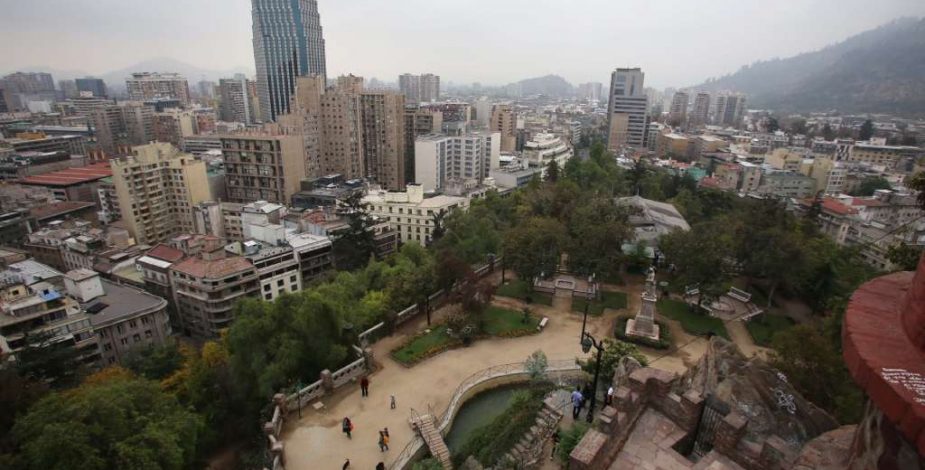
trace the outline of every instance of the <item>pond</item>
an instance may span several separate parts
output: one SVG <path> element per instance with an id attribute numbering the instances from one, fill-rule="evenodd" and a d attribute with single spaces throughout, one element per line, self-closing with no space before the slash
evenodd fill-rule
<path id="1" fill-rule="evenodd" d="M 519 390 L 530 388 L 527 384 L 521 384 L 494 388 L 481 393 L 469 399 L 460 409 L 446 437 L 446 443 L 451 453 L 454 454 L 459 451 L 469 438 L 474 430 L 489 423 L 496 417 L 506 410 L 514 393 Z"/>

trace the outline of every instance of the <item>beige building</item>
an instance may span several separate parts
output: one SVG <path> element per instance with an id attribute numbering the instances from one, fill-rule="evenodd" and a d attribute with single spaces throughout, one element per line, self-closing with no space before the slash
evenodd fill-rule
<path id="1" fill-rule="evenodd" d="M 417 243 L 424 247 L 430 242 L 430 238 L 434 225 L 434 215 L 443 211 L 450 212 L 457 209 L 468 210 L 469 202 L 468 198 L 440 195 L 428 198 L 424 198 L 424 186 L 416 184 L 409 184 L 404 192 L 389 192 L 382 190 L 371 190 L 364 200 L 369 206 L 370 214 L 388 222 L 399 233 L 399 237 L 402 243 Z"/>
<path id="2" fill-rule="evenodd" d="M 221 137 L 225 169 L 225 180 L 228 202 L 245 203 L 261 200 L 283 204 L 288 204 L 293 194 L 300 190 L 300 181 L 307 176 L 304 155 L 304 137 L 297 135 L 274 135 L 270 133 L 236 134 Z"/>
<path id="3" fill-rule="evenodd" d="M 796 149 L 780 148 L 775 150 L 771 153 L 765 156 L 765 162 L 773 169 L 791 172 L 800 172 L 807 154 L 803 151 Z"/>
<path id="4" fill-rule="evenodd" d="M 119 203 L 122 221 L 138 244 L 153 244 L 165 241 L 178 233 L 190 233 L 193 229 L 192 206 L 211 199 L 205 163 L 196 159 L 190 154 L 183 153 L 168 143 L 154 143 L 132 148 L 132 155 L 112 160 L 113 184 Z"/>
<path id="5" fill-rule="evenodd" d="M 495 105 L 491 115 L 490 128 L 491 131 L 500 133 L 501 137 L 501 151 L 509 153 L 516 151 L 516 138 L 515 134 L 516 124 L 516 116 L 511 105 Z"/>
<path id="6" fill-rule="evenodd" d="M 364 92 L 360 96 L 362 127 L 363 156 L 366 167 L 366 175 L 369 180 L 387 189 L 396 191 L 404 189 L 406 181 L 405 166 L 405 128 L 404 111 L 405 99 L 403 95 L 390 92 Z"/>
<path id="7" fill-rule="evenodd" d="M 655 153 L 656 157 L 661 158 L 689 161 L 692 157 L 693 149 L 693 141 L 686 136 L 673 133 L 662 133 L 657 135 L 657 139 L 655 149 Z"/>
<path id="8" fill-rule="evenodd" d="M 869 142 L 857 142 L 849 149 L 847 161 L 867 163 L 874 165 L 881 165 L 891 169 L 895 168 L 898 164 L 907 159 L 911 159 L 915 160 L 925 154 L 921 148 L 908 146 L 894 146 L 886 145 L 885 139 L 873 139 Z"/>
<path id="9" fill-rule="evenodd" d="M 185 106 L 190 105 L 190 93 L 187 78 L 175 73 L 144 73 L 133 73 L 131 78 L 126 80 L 126 89 L 131 100 L 142 101 L 160 99 L 175 99 Z"/>
<path id="10" fill-rule="evenodd" d="M 622 148 L 628 145 L 629 129 L 629 115 L 624 113 L 615 113 L 610 116 L 608 134 L 608 143 L 607 148 L 611 151 L 618 151 Z"/>

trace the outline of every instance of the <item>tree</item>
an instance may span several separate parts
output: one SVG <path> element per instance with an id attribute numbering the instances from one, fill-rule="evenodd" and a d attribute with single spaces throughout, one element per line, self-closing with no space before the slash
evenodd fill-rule
<path id="1" fill-rule="evenodd" d="M 731 278 L 732 270 L 730 263 L 734 255 L 732 241 L 726 228 L 722 223 L 710 222 L 694 226 L 690 231 L 678 230 L 662 237 L 659 243 L 660 250 L 665 254 L 665 259 L 675 267 L 675 280 L 683 286 L 696 287 L 701 291 L 700 303 L 707 298 L 715 298 L 723 292 Z"/>
<path id="2" fill-rule="evenodd" d="M 546 171 L 546 182 L 556 183 L 559 178 L 559 166 L 557 161 L 553 159 L 547 164 Z"/>
<path id="3" fill-rule="evenodd" d="M 3 462 L 13 458 L 12 453 L 17 449 L 10 432 L 17 419 L 23 416 L 32 405 L 49 392 L 48 386 L 42 381 L 27 378 L 19 374 L 15 368 L 3 366 L 0 370 L 0 466 L 13 468 L 12 464 Z M 9 457 L 4 457 L 5 453 Z"/>
<path id="4" fill-rule="evenodd" d="M 373 223 L 367 211 L 367 204 L 363 202 L 363 192 L 354 192 L 345 199 L 343 209 L 348 222 L 348 226 L 336 234 L 333 243 L 333 251 L 338 269 L 352 271 L 360 268 L 366 265 L 371 257 L 375 254 L 376 246 L 372 227 Z"/>
<path id="5" fill-rule="evenodd" d="M 445 235 L 444 220 L 447 215 L 447 211 L 445 209 L 441 209 L 438 211 L 434 212 L 432 217 L 433 221 L 434 227 L 431 232 L 430 238 L 430 242 L 435 242 L 441 239 Z"/>
<path id="6" fill-rule="evenodd" d="M 869 119 L 864 121 L 864 122 L 860 128 L 858 136 L 859 140 L 864 141 L 869 141 L 874 134 L 874 129 L 873 122 Z"/>
<path id="7" fill-rule="evenodd" d="M 915 271 L 922 256 L 924 249 L 920 246 L 904 244 L 891 245 L 888 249 L 887 257 L 892 264 L 896 265 L 898 270 L 903 271 Z"/>
<path id="8" fill-rule="evenodd" d="M 637 361 L 643 366 L 649 364 L 647 358 L 638 349 L 635 345 L 622 341 L 604 338 L 604 350 L 601 357 L 601 364 L 600 375 L 606 379 L 604 383 L 609 382 L 621 360 L 625 357 L 631 357 Z M 593 374 L 596 367 L 596 358 L 592 357 L 581 364 L 583 370 Z"/>
<path id="9" fill-rule="evenodd" d="M 58 342 L 52 332 L 43 332 L 36 333 L 27 333 L 23 340 L 26 346 L 17 354 L 16 367 L 21 375 L 30 379 L 46 381 L 56 387 L 68 387 L 77 383 L 83 373 L 83 368 L 77 360 L 76 352 L 67 342 Z"/>
<path id="10" fill-rule="evenodd" d="M 572 427 L 562 433 L 560 439 L 559 448 L 557 454 L 558 459 L 562 462 L 568 462 L 570 458 L 570 454 L 582 439 L 590 426 L 589 424 L 579 420 L 575 420 Z"/>
<path id="11" fill-rule="evenodd" d="M 774 133 L 781 129 L 777 118 L 773 116 L 768 116 L 766 123 L 766 131 L 769 133 Z"/>
<path id="12" fill-rule="evenodd" d="M 176 342 L 171 342 L 164 345 L 153 345 L 143 348 L 137 348 L 131 351 L 128 356 L 124 359 L 123 363 L 125 367 L 142 377 L 154 380 L 160 380 L 169 376 L 183 365 L 184 358 Z"/>
<path id="13" fill-rule="evenodd" d="M 569 268 L 574 272 L 586 275 L 611 273 L 619 264 L 622 253 L 622 245 L 631 236 L 626 212 L 616 206 L 610 198 L 595 198 L 580 205 L 572 213 L 568 225 L 569 230 L 568 253 Z"/>
<path id="14" fill-rule="evenodd" d="M 525 362 L 525 369 L 530 376 L 531 380 L 538 381 L 542 380 L 545 378 L 548 365 L 547 355 L 541 350 L 537 350 L 530 355 Z"/>
<path id="15" fill-rule="evenodd" d="M 914 175 L 906 181 L 906 186 L 918 192 L 917 201 L 924 211 L 925 209 L 925 171 L 918 173 Z"/>
<path id="16" fill-rule="evenodd" d="M 564 226 L 557 220 L 546 217 L 531 217 L 507 232 L 504 241 L 504 252 L 507 263 L 522 280 L 529 283 L 542 273 L 551 274 L 555 272 L 560 260 L 560 256 L 567 238 Z"/>
<path id="17" fill-rule="evenodd" d="M 827 141 L 831 141 L 835 139 L 836 133 L 828 122 L 823 126 L 822 133 L 823 138 Z"/>
<path id="18" fill-rule="evenodd" d="M 128 468 L 157 470 L 186 468 L 193 463 L 197 442 L 202 430 L 202 420 L 193 413 L 184 409 L 175 398 L 161 391 L 157 383 L 144 379 L 122 377 L 98 383 L 84 385 L 67 393 L 55 393 L 39 401 L 13 428 L 13 435 L 22 450 L 22 460 L 27 468 L 42 469 L 74 469 L 76 461 L 82 469 L 100 470 Z"/>
<path id="19" fill-rule="evenodd" d="M 804 119 L 796 119 L 791 122 L 790 127 L 790 132 L 793 134 L 802 135 L 806 135 L 808 132 L 807 121 Z"/>
<path id="20" fill-rule="evenodd" d="M 857 423 L 863 410 L 863 396 L 850 377 L 841 354 L 834 342 L 830 340 L 818 329 L 805 323 L 776 333 L 771 341 L 773 350 L 770 360 L 770 364 L 784 374 L 789 382 L 807 399 L 824 409 L 834 414 L 842 424 Z"/>
<path id="21" fill-rule="evenodd" d="M 892 189 L 892 187 L 888 180 L 880 176 L 865 177 L 856 190 L 851 192 L 851 195 L 856 196 L 872 196 L 876 190 L 885 189 Z"/>

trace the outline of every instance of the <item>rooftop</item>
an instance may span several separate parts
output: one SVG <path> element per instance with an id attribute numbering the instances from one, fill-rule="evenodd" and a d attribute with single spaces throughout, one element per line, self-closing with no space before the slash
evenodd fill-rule
<path id="1" fill-rule="evenodd" d="M 55 218 L 75 212 L 95 207 L 94 202 L 72 201 L 62 201 L 52 204 L 38 206 L 30 209 L 30 215 L 39 221 Z"/>
<path id="2" fill-rule="evenodd" d="M 160 260 L 166 261 L 171 263 L 179 261 L 185 256 L 183 252 L 164 244 L 158 244 L 147 253 L 146 256 Z"/>
<path id="3" fill-rule="evenodd" d="M 103 289 L 106 294 L 87 303 L 86 307 L 101 304 L 106 306 L 89 316 L 92 325 L 96 327 L 116 321 L 129 318 L 135 315 L 146 313 L 167 307 L 166 300 L 138 289 L 118 284 L 102 279 Z"/>
<path id="4" fill-rule="evenodd" d="M 21 179 L 20 183 L 32 185 L 53 186 L 64 187 L 96 181 L 108 177 L 112 176 L 112 171 L 108 162 L 106 163 L 95 163 L 82 167 L 72 168 L 34 176 L 29 176 Z"/>
<path id="5" fill-rule="evenodd" d="M 236 274 L 247 272 L 254 269 L 253 265 L 250 260 L 237 256 L 233 256 L 215 260 L 204 260 L 200 258 L 190 258 L 174 265 L 171 269 L 191 276 L 196 278 L 213 279 L 221 279 Z"/>

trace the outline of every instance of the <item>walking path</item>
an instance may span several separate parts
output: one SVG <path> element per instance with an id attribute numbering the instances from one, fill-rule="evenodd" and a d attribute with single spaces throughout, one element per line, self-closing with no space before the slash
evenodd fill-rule
<path id="1" fill-rule="evenodd" d="M 550 360 L 568 360 L 584 356 L 580 349 L 579 338 L 582 326 L 582 315 L 571 312 L 571 298 L 555 296 L 552 307 L 534 304 L 529 307 L 534 315 L 550 317 L 547 327 L 540 334 L 518 338 L 481 340 L 468 347 L 445 352 L 408 368 L 394 361 L 388 353 L 426 326 L 424 317 L 411 321 L 394 334 L 381 340 L 371 347 L 379 367 L 370 377 L 370 397 L 361 398 L 358 385 L 347 385 L 334 394 L 323 398 L 323 408 L 316 410 L 309 406 L 303 408 L 301 420 L 294 413 L 289 416 L 282 434 L 287 470 L 299 470 L 339 468 L 346 458 L 351 459 L 351 468 L 374 468 L 380 460 L 389 466 L 415 435 L 409 423 L 411 407 L 421 413 L 442 413 L 460 383 L 470 375 L 492 366 L 523 361 L 535 350 L 543 350 Z M 678 348 L 670 353 L 647 348 L 640 348 L 654 367 L 682 374 L 701 357 L 706 349 L 706 339 L 688 336 L 678 323 L 660 317 L 668 323 Z M 602 317 L 588 317 L 587 330 L 598 339 L 611 338 L 617 312 L 607 309 Z M 639 309 L 641 286 L 636 283 L 628 286 L 605 286 L 606 290 L 619 290 L 628 293 L 628 308 L 623 313 L 633 314 Z M 381 453 L 378 446 L 378 431 L 387 427 L 391 433 L 390 450 Z M 497 297 L 492 304 L 513 309 L 521 309 L 525 304 L 515 299 Z M 347 415 L 355 425 L 352 440 L 341 433 L 340 422 Z M 446 316 L 446 308 L 432 314 L 434 325 Z M 396 397 L 398 408 L 392 411 L 389 405 L 390 394 Z M 497 282 L 498 273 L 491 278 Z"/>

